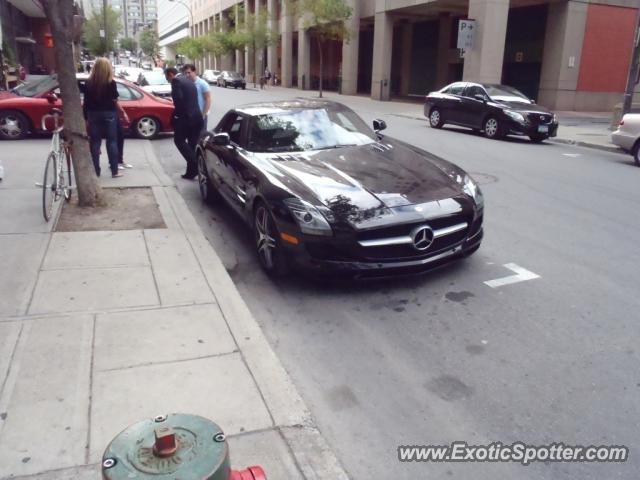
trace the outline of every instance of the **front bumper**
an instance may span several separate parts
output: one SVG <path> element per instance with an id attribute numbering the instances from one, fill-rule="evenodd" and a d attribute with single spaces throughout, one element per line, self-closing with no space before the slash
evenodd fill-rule
<path id="1" fill-rule="evenodd" d="M 507 121 L 508 133 L 516 135 L 532 136 L 541 135 L 548 137 L 556 137 L 559 125 L 558 123 L 535 123 L 528 121 L 523 124 L 509 118 Z"/>
<path id="2" fill-rule="evenodd" d="M 626 151 L 630 152 L 637 139 L 637 137 L 631 135 L 625 132 L 623 132 L 619 129 L 611 134 L 611 143 L 620 147 Z"/>
<path id="3" fill-rule="evenodd" d="M 304 271 L 323 276 L 375 277 L 398 275 L 415 274 L 425 272 L 472 254 L 479 248 L 483 237 L 483 230 L 481 225 L 474 233 L 461 241 L 429 254 L 428 256 L 414 259 L 400 259 L 396 260 L 388 259 L 377 261 L 345 260 L 335 260 L 323 259 L 312 256 L 307 249 L 303 248 L 292 249 L 289 257 L 292 261 L 293 266 Z"/>

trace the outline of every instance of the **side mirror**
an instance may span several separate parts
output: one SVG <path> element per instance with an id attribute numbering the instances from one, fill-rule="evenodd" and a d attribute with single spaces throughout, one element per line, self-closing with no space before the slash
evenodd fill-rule
<path id="1" fill-rule="evenodd" d="M 383 120 L 379 119 L 375 119 L 374 121 L 373 119 L 373 128 L 376 133 L 383 130 L 387 128 L 386 122 Z"/>
<path id="2" fill-rule="evenodd" d="M 52 92 L 48 92 L 44 97 L 47 101 L 48 103 L 53 104 L 58 100 L 58 96 L 54 93 Z"/>
<path id="3" fill-rule="evenodd" d="M 230 137 L 228 133 L 215 133 L 212 140 L 215 145 L 225 146 L 230 144 Z"/>
<path id="4" fill-rule="evenodd" d="M 487 99 L 484 95 L 480 94 L 474 94 L 474 98 L 477 100 L 484 102 L 488 101 L 487 100 Z"/>

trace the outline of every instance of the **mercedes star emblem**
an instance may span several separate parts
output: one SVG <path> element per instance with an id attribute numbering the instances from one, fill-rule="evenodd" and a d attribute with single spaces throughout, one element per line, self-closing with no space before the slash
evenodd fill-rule
<path id="1" fill-rule="evenodd" d="M 414 248 L 420 251 L 423 251 L 429 248 L 433 242 L 434 236 L 432 229 L 426 225 L 417 228 L 413 233 L 412 236 Z"/>

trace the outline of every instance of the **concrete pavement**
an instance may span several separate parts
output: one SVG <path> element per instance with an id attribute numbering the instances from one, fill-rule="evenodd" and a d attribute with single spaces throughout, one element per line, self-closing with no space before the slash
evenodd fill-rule
<path id="1" fill-rule="evenodd" d="M 53 233 L 54 222 L 45 223 L 40 210 L 41 193 L 32 186 L 41 177 L 49 140 L 29 140 L 3 143 L 1 160 L 5 167 L 5 178 L 0 185 L 0 346 L 0 478 L 65 479 L 98 479 L 101 454 L 114 436 L 131 423 L 160 414 L 176 412 L 198 414 L 216 421 L 228 435 L 233 466 L 263 465 L 269 479 L 344 479 L 348 478 L 317 428 L 308 410 L 218 258 L 195 221 L 171 179 L 164 172 L 148 142 L 128 139 L 125 159 L 135 166 L 120 179 L 102 178 L 103 187 L 135 186 L 151 189 L 167 228 Z"/>

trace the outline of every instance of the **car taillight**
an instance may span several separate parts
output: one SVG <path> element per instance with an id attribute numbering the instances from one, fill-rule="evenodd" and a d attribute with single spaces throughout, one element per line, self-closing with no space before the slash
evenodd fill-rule
<path id="1" fill-rule="evenodd" d="M 623 126 L 624 124 L 624 119 L 623 119 L 619 122 L 619 126 Z"/>

